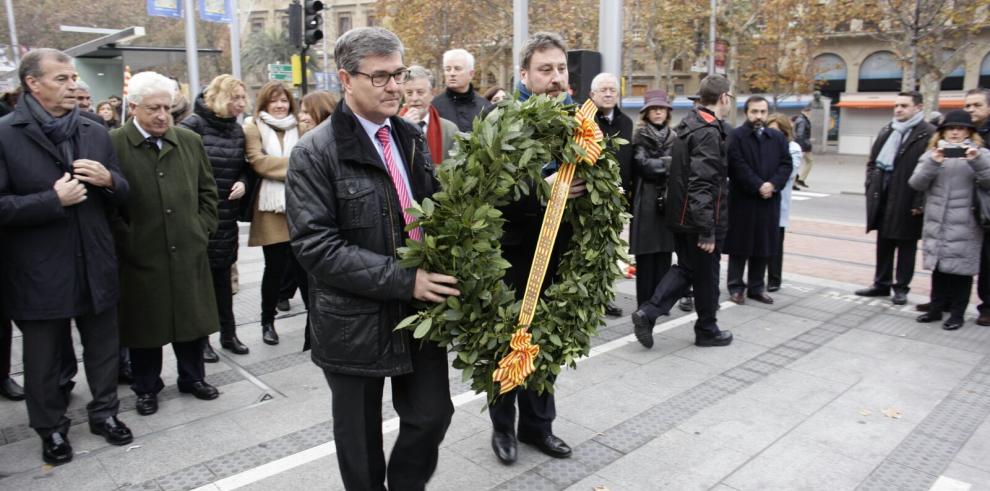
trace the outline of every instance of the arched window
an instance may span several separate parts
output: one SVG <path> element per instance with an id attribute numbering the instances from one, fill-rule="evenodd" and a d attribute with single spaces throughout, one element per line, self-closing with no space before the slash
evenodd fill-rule
<path id="1" fill-rule="evenodd" d="M 845 61 L 838 55 L 831 53 L 824 53 L 814 58 L 813 63 L 813 68 L 816 81 L 818 82 L 817 87 L 823 94 L 837 100 L 839 93 L 846 91 L 847 67 Z"/>
<path id="2" fill-rule="evenodd" d="M 952 71 L 946 75 L 941 84 L 941 90 L 962 90 L 964 85 L 965 69 L 965 60 L 961 59 L 958 66 Z M 946 60 L 955 54 L 955 49 L 945 49 L 942 53 L 942 61 Z"/>
<path id="3" fill-rule="evenodd" d="M 859 76 L 859 92 L 895 92 L 900 90 L 903 70 L 899 61 L 891 51 L 878 51 L 868 56 L 861 64 Z"/>
<path id="4" fill-rule="evenodd" d="M 979 87 L 990 87 L 990 52 L 983 59 L 981 65 L 979 75 Z"/>

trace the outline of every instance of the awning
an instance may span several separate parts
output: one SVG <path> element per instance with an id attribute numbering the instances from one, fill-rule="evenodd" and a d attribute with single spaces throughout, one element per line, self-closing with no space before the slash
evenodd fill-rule
<path id="1" fill-rule="evenodd" d="M 896 93 L 858 94 L 843 93 L 840 98 L 840 102 L 833 105 L 833 107 L 862 109 L 893 109 Z M 963 92 L 953 91 L 948 93 L 944 92 L 940 95 L 938 107 L 945 110 L 960 109 L 964 107 L 964 96 Z"/>

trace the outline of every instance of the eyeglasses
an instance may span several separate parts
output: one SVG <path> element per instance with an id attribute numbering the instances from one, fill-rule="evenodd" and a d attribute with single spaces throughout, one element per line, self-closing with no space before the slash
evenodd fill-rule
<path id="1" fill-rule="evenodd" d="M 373 86 L 378 87 L 385 87 L 388 83 L 389 79 L 394 79 L 397 84 L 403 84 L 408 81 L 410 73 L 408 69 L 403 68 L 393 73 L 383 73 L 369 74 L 358 71 L 353 71 L 349 73 L 367 76 L 371 81 Z"/>

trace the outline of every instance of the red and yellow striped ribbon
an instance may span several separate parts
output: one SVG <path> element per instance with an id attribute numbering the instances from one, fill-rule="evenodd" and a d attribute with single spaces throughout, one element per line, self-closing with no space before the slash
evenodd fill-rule
<path id="1" fill-rule="evenodd" d="M 540 348 L 531 342 L 532 335 L 527 331 L 534 317 L 541 289 L 549 263 L 576 168 L 575 163 L 565 163 L 559 169 L 551 191 L 533 261 L 528 278 L 517 329 L 512 336 L 510 343 L 511 351 L 499 361 L 499 368 L 494 371 L 492 379 L 500 385 L 500 394 L 504 394 L 523 384 L 525 380 L 535 369 L 535 360 Z M 586 153 L 578 160 L 593 165 L 603 152 L 600 143 L 603 139 L 603 134 L 594 120 L 597 108 L 589 98 L 574 116 L 579 126 L 574 130 L 574 139 Z"/>

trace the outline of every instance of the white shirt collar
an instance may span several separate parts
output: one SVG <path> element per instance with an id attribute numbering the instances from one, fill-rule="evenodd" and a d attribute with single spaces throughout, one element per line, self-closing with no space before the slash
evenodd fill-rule
<path id="1" fill-rule="evenodd" d="M 377 133 L 382 126 L 388 126 L 391 132 L 391 125 L 390 118 L 386 118 L 383 124 L 376 124 L 362 117 L 356 113 L 353 113 L 360 123 L 361 125 L 368 135 L 372 142 L 378 143 Z"/>
<path id="2" fill-rule="evenodd" d="M 134 125 L 138 130 L 144 138 L 146 140 L 151 137 L 154 137 L 150 133 L 146 132 L 138 123 L 136 119 L 132 118 L 132 121 Z M 163 146 L 163 136 L 157 138 L 156 142 L 160 150 Z"/>

